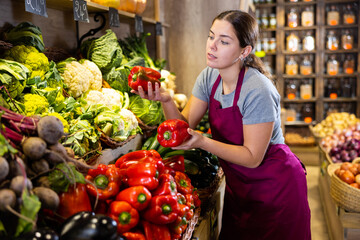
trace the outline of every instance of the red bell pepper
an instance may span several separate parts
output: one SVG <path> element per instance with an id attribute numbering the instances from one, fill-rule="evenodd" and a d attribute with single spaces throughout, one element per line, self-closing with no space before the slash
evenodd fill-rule
<path id="1" fill-rule="evenodd" d="M 120 169 L 116 168 L 114 164 L 105 165 L 100 163 L 96 169 L 90 169 L 87 176 L 85 178 L 90 181 L 94 183 L 95 187 L 91 184 L 87 183 L 86 185 L 88 193 L 94 197 L 98 196 L 99 200 L 105 200 L 116 196 L 120 189 L 121 181 L 121 174 Z"/>
<path id="2" fill-rule="evenodd" d="M 180 145 L 184 142 L 189 139 L 191 135 L 187 132 L 188 127 L 189 129 L 189 124 L 186 122 L 182 120 L 178 119 L 169 119 L 161 123 L 157 129 L 157 134 L 158 132 L 157 139 L 162 147 L 175 147 Z"/>
<path id="3" fill-rule="evenodd" d="M 138 87 L 141 86 L 146 93 L 148 90 L 148 83 L 150 82 L 152 86 L 153 89 L 155 89 L 155 83 L 158 83 L 160 87 L 160 82 L 161 74 L 157 71 L 151 68 L 144 67 L 140 66 L 134 66 L 131 70 L 129 75 L 128 78 L 128 85 L 133 89 L 137 91 L 138 91 Z"/>
<path id="4" fill-rule="evenodd" d="M 189 204 L 188 203 L 187 197 L 186 197 L 182 194 L 177 192 L 178 202 L 182 211 L 181 212 L 180 216 L 184 216 L 186 219 L 187 220 L 191 220 L 191 219 L 194 215 L 194 210 L 192 209 L 196 207 L 193 204 L 193 202 Z M 186 194 L 191 196 L 191 199 L 188 199 L 193 201 L 193 198 L 191 194 Z M 187 208 L 186 208 L 182 205 L 186 205 Z M 182 214 L 184 215 L 181 215 Z"/>
<path id="5" fill-rule="evenodd" d="M 186 203 L 189 207 L 191 209 L 195 209 L 194 197 L 193 194 L 185 194 Z"/>
<path id="6" fill-rule="evenodd" d="M 155 151 L 143 150 L 138 150 L 136 151 L 130 152 L 122 156 L 116 160 L 115 165 L 116 167 L 120 168 L 120 167 L 124 162 L 131 161 L 138 161 L 150 156 L 153 157 L 157 157 L 161 158 L 159 154 Z"/>
<path id="7" fill-rule="evenodd" d="M 175 180 L 173 176 L 169 174 L 161 174 L 159 178 L 159 184 L 158 186 L 152 193 L 153 196 L 162 195 L 175 195 L 177 194 L 177 190 Z"/>
<path id="8" fill-rule="evenodd" d="M 146 208 L 149 204 L 152 197 L 151 193 L 150 192 L 146 187 L 142 186 L 132 186 L 134 187 L 130 187 L 123 190 L 116 196 L 116 200 L 119 201 L 124 201 L 128 202 L 131 206 L 140 211 Z"/>
<path id="9" fill-rule="evenodd" d="M 201 201 L 199 197 L 199 195 L 196 189 L 194 189 L 192 193 L 194 201 L 195 208 L 196 207 L 200 207 L 201 203 Z"/>
<path id="10" fill-rule="evenodd" d="M 158 196 L 153 196 L 151 200 L 150 204 L 147 209 L 144 210 L 143 214 L 143 218 L 147 221 L 151 222 L 155 224 L 167 224 L 175 221 L 180 211 L 180 208 L 175 195 L 162 195 Z"/>
<path id="11" fill-rule="evenodd" d="M 142 221 L 142 223 L 144 230 L 146 238 L 146 240 L 171 240 L 171 234 L 169 229 L 167 225 L 154 224 L 150 222 L 146 221 Z"/>
<path id="12" fill-rule="evenodd" d="M 175 155 L 177 156 L 168 157 L 170 158 L 163 159 L 164 164 L 166 167 L 170 167 L 172 169 L 176 171 L 185 172 L 184 156 L 182 155 Z"/>
<path id="13" fill-rule="evenodd" d="M 144 235 L 144 234 L 139 231 L 134 231 L 136 232 L 126 232 L 122 234 L 125 238 L 126 236 L 126 240 L 147 240 Z"/>
<path id="14" fill-rule="evenodd" d="M 65 219 L 75 214 L 76 213 L 83 211 L 92 211 L 92 207 L 91 206 L 89 197 L 87 192 L 85 184 L 79 183 L 78 182 L 74 188 L 74 185 L 70 185 L 67 192 L 61 192 L 59 195 L 60 202 L 56 213 Z"/>
<path id="15" fill-rule="evenodd" d="M 192 193 L 194 188 L 193 187 L 191 183 L 191 180 L 185 173 L 177 171 L 175 173 L 175 178 L 174 176 L 176 183 L 178 192 L 185 194 Z"/>
<path id="16" fill-rule="evenodd" d="M 157 187 L 159 183 L 158 178 L 158 172 L 156 166 L 156 164 L 148 162 L 139 162 L 130 166 L 126 169 L 127 183 L 130 186 L 140 186 L 138 185 L 145 186 L 149 191 L 153 190 Z"/>
<path id="17" fill-rule="evenodd" d="M 117 229 L 118 233 L 122 233 L 127 232 L 138 224 L 139 220 L 139 212 L 128 203 L 124 201 L 113 201 L 110 205 L 109 209 L 108 216 L 115 220 L 117 223 Z"/>
<path id="18" fill-rule="evenodd" d="M 185 217 L 186 216 L 182 217 L 178 216 L 178 218 L 173 222 L 169 224 L 169 230 L 173 233 L 180 235 L 186 230 L 188 222 Z"/>

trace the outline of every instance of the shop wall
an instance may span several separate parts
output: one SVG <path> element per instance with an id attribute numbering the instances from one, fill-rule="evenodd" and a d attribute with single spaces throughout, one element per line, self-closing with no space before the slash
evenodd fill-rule
<path id="1" fill-rule="evenodd" d="M 240 0 L 204 0 L 200 1 L 188 0 L 167 0 L 165 4 L 165 21 L 171 25 L 169 32 L 169 36 L 167 40 L 168 46 L 168 63 L 170 70 L 176 74 L 177 91 L 185 94 L 190 97 L 195 80 L 198 75 L 206 65 L 206 42 L 212 20 L 222 11 L 232 9 L 239 9 L 240 4 Z"/>

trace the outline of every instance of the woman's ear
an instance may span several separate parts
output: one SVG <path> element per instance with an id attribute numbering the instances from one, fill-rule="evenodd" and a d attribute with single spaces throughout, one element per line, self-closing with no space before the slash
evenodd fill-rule
<path id="1" fill-rule="evenodd" d="M 241 56 L 241 59 L 245 59 L 252 51 L 252 47 L 249 45 L 244 48 L 243 49 Z"/>

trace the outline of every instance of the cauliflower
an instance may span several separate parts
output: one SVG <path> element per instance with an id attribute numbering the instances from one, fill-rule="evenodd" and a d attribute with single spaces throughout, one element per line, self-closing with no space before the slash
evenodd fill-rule
<path id="1" fill-rule="evenodd" d="M 128 131 L 132 131 L 136 130 L 138 126 L 138 122 L 136 116 L 130 110 L 122 108 L 120 112 L 120 114 L 122 118 L 126 124 L 125 123 L 126 127 L 127 125 Z"/>
<path id="2" fill-rule="evenodd" d="M 91 78 L 90 79 L 90 89 L 93 90 L 101 90 L 102 86 L 102 74 L 99 68 L 94 62 L 84 59 L 79 61 L 81 62 L 80 63 L 87 68 L 87 70 L 91 73 L 93 77 Z"/>
<path id="3" fill-rule="evenodd" d="M 26 116 L 30 116 L 38 114 L 40 114 L 48 112 L 49 103 L 45 97 L 36 94 L 32 94 L 28 93 L 30 94 L 25 94 L 23 97 L 23 103 L 25 107 L 25 109 L 24 111 Z"/>
<path id="4" fill-rule="evenodd" d="M 113 89 L 108 88 L 104 88 L 100 91 L 95 90 L 91 90 L 86 94 L 85 101 L 87 102 L 87 106 L 93 105 L 100 104 L 104 105 L 110 108 L 115 105 L 120 107 L 121 108 L 122 106 L 123 98 L 122 94 L 118 91 Z"/>
<path id="5" fill-rule="evenodd" d="M 39 52 L 34 46 L 17 45 L 8 50 L 4 53 L 5 57 L 5 59 L 11 60 L 24 64 L 29 70 L 31 74 L 30 73 L 30 78 L 32 78 L 38 76 L 43 80 L 46 72 L 49 70 L 49 63 L 48 59 L 44 54 Z"/>
<path id="6" fill-rule="evenodd" d="M 59 63 L 58 65 L 58 69 L 60 73 L 60 74 L 64 80 L 64 84 L 67 86 L 67 90 L 71 96 L 75 98 L 79 97 L 84 93 L 90 89 L 90 79 L 92 78 L 92 74 L 88 71 L 86 67 L 81 64 L 74 59 L 70 59 Z"/>

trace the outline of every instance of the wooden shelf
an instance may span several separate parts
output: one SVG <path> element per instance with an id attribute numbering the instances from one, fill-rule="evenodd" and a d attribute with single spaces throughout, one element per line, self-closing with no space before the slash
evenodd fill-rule
<path id="1" fill-rule="evenodd" d="M 307 126 L 316 124 L 316 122 L 314 121 L 310 123 L 307 123 L 303 121 L 296 121 L 290 122 L 286 121 L 285 124 L 285 126 Z"/>
<path id="2" fill-rule="evenodd" d="M 299 79 L 310 78 L 314 78 L 318 76 L 316 74 L 304 75 L 299 74 L 295 75 L 290 75 L 284 74 L 281 76 L 285 79 Z"/>
<path id="3" fill-rule="evenodd" d="M 323 101 L 326 102 L 356 102 L 357 100 L 357 98 L 356 97 L 352 98 L 347 98 L 339 97 L 335 99 L 328 98 L 324 98 Z"/>
<path id="4" fill-rule="evenodd" d="M 345 78 L 343 77 L 353 78 L 358 77 L 358 74 L 349 74 L 339 73 L 336 75 L 323 75 L 324 78 Z"/>
<path id="5" fill-rule="evenodd" d="M 316 102 L 317 99 L 316 98 L 304 99 L 297 98 L 295 99 L 290 99 L 284 98 L 284 103 L 309 103 Z"/>
<path id="6" fill-rule="evenodd" d="M 284 27 L 283 29 L 286 31 L 298 31 L 311 30 L 315 30 L 318 28 L 315 26 L 306 27 L 304 26 L 299 26 L 294 28 L 290 27 Z"/>
<path id="7" fill-rule="evenodd" d="M 46 3 L 48 8 L 59 9 L 57 10 L 66 11 L 73 11 L 73 1 L 71 0 L 47 0 Z M 107 7 L 100 5 L 99 4 L 87 1 L 87 5 L 88 13 L 107 12 L 109 11 L 109 7 Z M 135 18 L 136 14 L 118 10 L 119 16 L 129 18 Z M 149 23 L 152 24 L 156 24 L 157 20 L 145 17 L 142 17 L 143 22 Z M 170 27 L 170 25 L 162 22 L 162 26 L 166 27 Z"/>
<path id="8" fill-rule="evenodd" d="M 314 51 L 298 51 L 294 52 L 290 51 L 284 51 L 283 53 L 286 55 L 298 55 L 311 54 L 315 54 L 318 52 Z"/>

